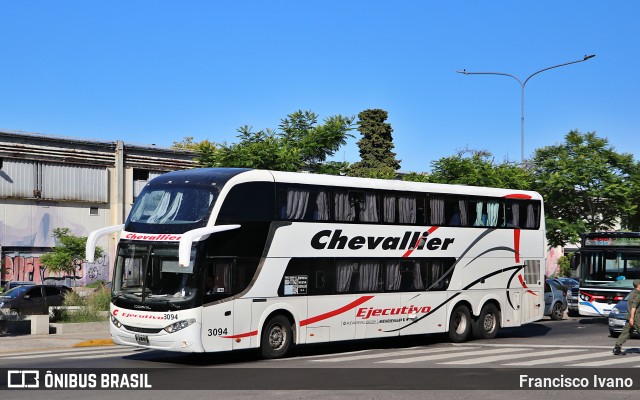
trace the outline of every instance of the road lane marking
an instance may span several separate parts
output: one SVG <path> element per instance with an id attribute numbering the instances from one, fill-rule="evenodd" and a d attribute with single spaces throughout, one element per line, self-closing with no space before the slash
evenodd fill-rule
<path id="1" fill-rule="evenodd" d="M 464 352 L 460 352 L 452 354 L 443 354 L 429 355 L 417 357 L 413 357 L 380 361 L 375 362 L 380 363 L 403 364 L 426 361 L 433 361 L 444 360 L 454 358 L 465 357 L 477 355 L 482 355 L 495 354 L 496 350 L 494 349 L 487 349 L 483 350 L 471 351 Z M 528 348 L 523 348 L 521 349 L 513 349 L 510 351 L 532 351 Z M 459 350 L 462 348 L 453 348 L 451 350 Z"/>
<path id="2" fill-rule="evenodd" d="M 447 365 L 472 365 L 485 363 L 489 363 L 497 361 L 507 360 L 520 358 L 535 357 L 557 354 L 557 350 L 549 350 L 547 351 L 536 351 L 531 353 L 519 354 L 508 354 L 496 355 L 484 357 L 476 358 L 469 360 L 464 360 L 441 363 Z M 582 351 L 578 349 L 567 349 L 563 351 L 566 353 Z"/>
<path id="3" fill-rule="evenodd" d="M 562 363 L 566 362 L 577 361 L 586 359 L 597 358 L 603 357 L 611 355 L 611 351 L 606 351 L 608 352 L 603 352 L 582 354 L 565 356 L 561 356 L 538 360 L 527 361 L 504 364 L 502 365 L 509 366 L 532 366 L 544 364 Z"/>
<path id="4" fill-rule="evenodd" d="M 614 356 L 609 353 L 611 359 L 605 360 L 584 363 L 574 364 L 570 364 L 566 366 L 590 367 L 596 367 L 601 366 L 621 364 L 628 363 L 634 363 L 638 361 L 637 358 L 632 355 L 620 356 Z"/>
<path id="5" fill-rule="evenodd" d="M 517 347 L 544 348 L 558 348 L 565 349 L 569 348 L 584 349 L 611 349 L 611 346 L 600 346 L 578 345 L 554 345 L 546 344 L 542 345 L 536 344 L 502 344 L 480 343 L 454 343 L 453 346 L 458 347 L 464 347 L 469 346 L 474 347 L 478 346 L 487 347 L 500 347 L 504 348 Z"/>
<path id="6" fill-rule="evenodd" d="M 466 350 L 461 348 L 457 349 L 453 348 L 439 348 L 435 349 L 427 348 L 410 350 L 400 351 L 396 351 L 379 353 L 373 354 L 359 355 L 347 357 L 339 357 L 327 359 L 313 360 L 310 361 L 317 362 L 331 362 L 335 363 L 339 362 L 352 361 L 380 358 L 391 357 L 396 357 L 406 355 L 410 355 L 428 353 L 437 353 L 455 351 L 459 351 Z"/>
<path id="7" fill-rule="evenodd" d="M 134 349 L 110 348 L 109 349 L 101 348 L 98 350 L 88 350 L 88 348 L 81 348 L 78 350 L 60 351 L 56 352 L 24 354 L 12 356 L 2 356 L 3 359 L 22 359 L 45 358 L 50 358 L 54 357 L 59 358 L 63 358 L 67 356 L 94 354 L 115 353 L 123 352 L 127 352 L 131 353 L 136 351 L 139 349 Z"/>
<path id="8" fill-rule="evenodd" d="M 64 357 L 63 358 L 67 360 L 86 359 L 95 359 L 104 358 L 117 357 L 133 355 L 133 354 L 134 353 L 121 351 L 122 352 L 115 352 L 110 354 L 86 355 L 76 355 Z"/>
<path id="9" fill-rule="evenodd" d="M 362 350 L 340 353 L 320 354 L 316 355 L 302 356 L 287 358 L 283 358 L 263 360 L 261 361 L 272 362 L 289 361 L 296 360 L 300 360 L 312 358 L 335 357 L 341 356 L 342 355 L 346 355 L 359 354 L 373 351 L 368 349 L 366 350 Z"/>

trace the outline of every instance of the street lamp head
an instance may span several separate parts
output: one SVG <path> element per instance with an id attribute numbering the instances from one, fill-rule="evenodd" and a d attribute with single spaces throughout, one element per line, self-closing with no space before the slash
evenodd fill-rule
<path id="1" fill-rule="evenodd" d="M 590 55 L 585 55 L 583 61 L 585 61 L 596 56 L 597 55 L 594 54 Z"/>
<path id="2" fill-rule="evenodd" d="M 469 73 L 465 70 L 467 69 L 462 69 L 464 70 L 459 70 L 455 72 L 458 73 L 459 73 L 467 75 Z"/>

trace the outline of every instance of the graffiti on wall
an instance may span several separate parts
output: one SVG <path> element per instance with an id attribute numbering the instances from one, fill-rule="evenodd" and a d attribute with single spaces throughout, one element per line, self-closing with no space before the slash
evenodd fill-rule
<path id="1" fill-rule="evenodd" d="M 55 273 L 50 271 L 40 263 L 40 254 L 13 252 L 8 252 L 3 254 L 1 259 L 3 268 L 0 277 L 2 281 L 27 281 L 37 283 L 47 283 L 62 282 L 62 284 L 69 286 L 85 286 L 98 281 L 110 281 L 108 256 L 103 256 L 99 258 L 93 263 L 85 263 L 81 260 L 76 260 L 76 272 L 74 277 L 63 273 Z"/>

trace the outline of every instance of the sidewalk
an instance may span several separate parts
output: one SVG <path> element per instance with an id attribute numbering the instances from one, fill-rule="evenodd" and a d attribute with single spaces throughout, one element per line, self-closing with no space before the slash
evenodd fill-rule
<path id="1" fill-rule="evenodd" d="M 8 334 L 0 335 L 0 359 L 3 353 L 9 353 L 24 352 L 42 350 L 50 350 L 90 346 L 107 346 L 114 345 L 110 338 L 110 334 L 108 328 L 108 323 L 98 327 L 95 325 L 85 325 L 86 329 L 77 329 L 81 332 L 66 333 L 43 335 L 17 334 Z"/>

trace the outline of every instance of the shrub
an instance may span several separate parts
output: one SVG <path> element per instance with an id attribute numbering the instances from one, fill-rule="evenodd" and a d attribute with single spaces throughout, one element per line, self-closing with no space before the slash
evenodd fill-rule
<path id="1" fill-rule="evenodd" d="M 65 306 L 83 306 L 85 305 L 85 301 L 79 294 L 74 291 L 71 291 L 66 293 L 65 292 L 63 304 Z"/>
<path id="2" fill-rule="evenodd" d="M 557 262 L 559 269 L 559 276 L 564 277 L 572 277 L 571 260 L 573 253 L 569 253 L 568 255 L 565 255 L 558 258 Z"/>
<path id="3" fill-rule="evenodd" d="M 87 297 L 86 302 L 89 307 L 94 309 L 97 311 L 108 311 L 111 300 L 111 292 L 107 287 L 102 286 L 97 290 L 92 293 Z"/>
<path id="4" fill-rule="evenodd" d="M 54 310 L 50 320 L 56 322 L 66 322 L 70 323 L 77 322 L 95 322 L 107 320 L 107 316 L 102 315 L 101 311 L 108 310 L 110 301 L 110 290 L 102 286 L 100 289 L 92 293 L 85 299 L 73 291 L 65 294 L 64 305 L 68 307 L 73 306 L 80 306 L 76 309 L 71 309 L 63 308 Z"/>

